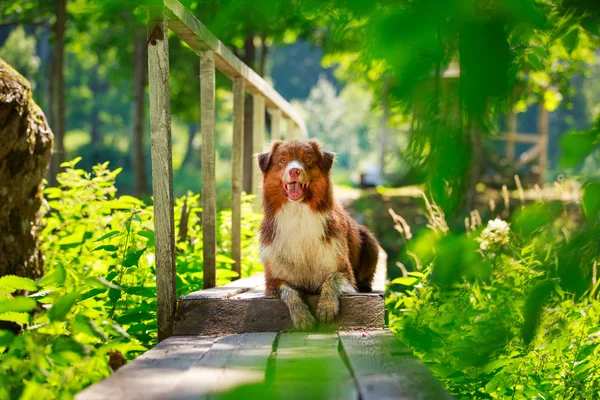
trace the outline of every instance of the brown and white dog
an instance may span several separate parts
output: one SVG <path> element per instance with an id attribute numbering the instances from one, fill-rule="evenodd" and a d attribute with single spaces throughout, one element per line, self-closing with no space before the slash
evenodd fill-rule
<path id="1" fill-rule="evenodd" d="M 334 199 L 330 174 L 335 154 L 321 150 L 318 140 L 304 141 L 274 141 L 270 152 L 258 154 L 258 162 L 263 175 L 263 198 L 264 218 L 260 229 L 261 257 L 265 270 L 266 287 L 265 294 L 269 296 L 279 296 L 288 308 L 295 328 L 303 330 L 315 327 L 316 322 L 307 305 L 302 299 L 301 293 L 321 294 L 316 313 L 319 321 L 326 324 L 332 322 L 339 312 L 339 298 L 341 294 L 370 290 L 378 259 L 378 243 L 371 233 L 352 219 Z"/>

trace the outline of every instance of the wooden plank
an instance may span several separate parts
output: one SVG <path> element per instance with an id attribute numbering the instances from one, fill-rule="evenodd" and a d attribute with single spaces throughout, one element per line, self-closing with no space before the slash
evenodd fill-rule
<path id="1" fill-rule="evenodd" d="M 283 139 L 282 130 L 282 115 L 281 110 L 277 109 L 272 111 L 271 118 L 271 138 L 272 140 L 276 140 Z"/>
<path id="2" fill-rule="evenodd" d="M 287 308 L 281 300 L 264 296 L 263 294 L 254 292 L 254 296 L 250 295 L 220 299 L 213 298 L 188 300 L 180 299 L 177 315 L 175 319 L 175 335 L 220 335 L 236 333 L 253 332 L 286 331 L 294 328 Z M 342 330 L 371 329 L 382 329 L 385 324 L 385 308 L 383 296 L 377 293 L 364 293 L 355 295 L 346 295 L 341 297 L 340 306 L 340 313 L 333 328 Z M 308 296 L 307 301 L 314 313 L 320 296 Z"/>
<path id="3" fill-rule="evenodd" d="M 215 132 L 215 62 L 213 50 L 203 51 L 200 58 L 200 95 L 201 99 L 202 163 L 202 201 L 203 259 L 203 288 L 211 288 L 216 286 L 216 213 L 216 155 Z"/>
<path id="4" fill-rule="evenodd" d="M 193 292 L 180 298 L 180 301 L 208 299 L 225 299 L 247 291 L 264 284 L 264 275 L 260 273 L 247 278 L 240 279 L 225 285 L 204 290 Z"/>
<path id="5" fill-rule="evenodd" d="M 170 398 L 175 398 L 179 400 L 188 399 L 205 399 L 228 395 L 233 390 L 248 385 L 264 385 L 268 361 L 271 355 L 273 343 L 277 335 L 274 331 L 266 333 L 252 333 L 226 336 L 218 339 L 206 354 L 189 368 L 169 395 Z"/>
<path id="6" fill-rule="evenodd" d="M 253 153 L 256 154 L 263 152 L 265 144 L 265 100 L 263 96 L 259 95 L 253 95 Z M 262 180 L 261 172 L 256 161 L 253 164 L 253 193 L 256 195 L 255 204 L 256 211 L 260 209 L 260 188 Z"/>
<path id="7" fill-rule="evenodd" d="M 216 67 L 227 76 L 232 79 L 239 76 L 243 77 L 247 91 L 255 95 L 263 95 L 269 108 L 282 110 L 283 117 L 291 120 L 300 127 L 300 134 L 307 139 L 308 136 L 304 122 L 296 110 L 277 91 L 255 72 L 237 57 L 221 42 L 188 10 L 177 0 L 165 0 L 164 3 L 169 15 L 169 28 L 191 47 L 195 51 L 199 53 L 211 48 L 215 53 Z"/>
<path id="8" fill-rule="evenodd" d="M 241 264 L 242 260 L 241 237 L 241 212 L 242 190 L 243 164 L 243 138 L 244 116 L 244 80 L 240 77 L 233 78 L 233 96 L 234 100 L 233 109 L 233 130 L 232 153 L 232 233 L 232 246 L 231 250 L 232 258 L 235 262 L 233 269 L 241 278 Z"/>
<path id="9" fill-rule="evenodd" d="M 357 387 L 348 369 L 338 354 L 339 339 L 335 333 L 328 334 L 300 333 L 281 333 L 275 355 L 274 369 L 272 382 L 273 388 L 273 398 L 282 399 L 296 398 L 301 399 L 352 399 L 358 398 Z"/>
<path id="10" fill-rule="evenodd" d="M 388 330 L 366 332 L 340 332 L 339 336 L 342 344 L 344 353 L 360 389 L 360 398 L 366 400 L 370 399 L 435 400 L 452 398 L 418 358 L 414 356 L 410 350 Z"/>
<path id="11" fill-rule="evenodd" d="M 153 185 L 156 250 L 156 269 L 158 336 L 161 341 L 172 335 L 174 318 L 176 306 L 176 287 L 175 250 L 173 182 L 171 136 L 170 93 L 169 72 L 169 53 L 167 35 L 167 20 L 163 8 L 149 9 L 148 34 L 159 33 L 154 35 L 156 39 L 149 42 L 148 51 L 151 146 L 152 174 Z"/>
<path id="12" fill-rule="evenodd" d="M 502 141 L 507 140 L 513 140 L 518 143 L 537 143 L 540 141 L 540 137 L 535 134 L 527 134 L 523 133 L 507 134 L 502 133 L 488 137 L 493 140 L 498 140 Z"/>
<path id="13" fill-rule="evenodd" d="M 207 338 L 178 336 L 168 338 L 130 363 L 122 367 L 113 374 L 97 384 L 89 387 L 76 396 L 76 400 L 132 399 L 159 399 L 168 398 L 172 390 L 183 376 L 183 373 L 206 354 L 213 344 L 215 338 Z"/>

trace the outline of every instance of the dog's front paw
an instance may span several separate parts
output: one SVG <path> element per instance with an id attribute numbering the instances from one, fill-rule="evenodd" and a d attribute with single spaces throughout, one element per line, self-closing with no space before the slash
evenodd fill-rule
<path id="1" fill-rule="evenodd" d="M 305 331 L 314 329 L 316 325 L 316 321 L 308 309 L 300 311 L 293 312 L 290 313 L 295 330 Z"/>
<path id="2" fill-rule="evenodd" d="M 339 299 L 335 298 L 321 298 L 318 304 L 317 309 L 317 316 L 320 322 L 327 324 L 332 323 L 339 312 Z"/>

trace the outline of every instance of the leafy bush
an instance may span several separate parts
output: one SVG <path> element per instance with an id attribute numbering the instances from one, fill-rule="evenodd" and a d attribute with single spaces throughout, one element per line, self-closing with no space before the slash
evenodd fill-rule
<path id="1" fill-rule="evenodd" d="M 600 385 L 600 364 L 598 360 L 600 339 L 600 303 L 597 299 L 599 282 L 596 277 L 596 262 L 600 249 L 597 213 L 583 220 L 578 208 L 557 203 L 537 203 L 523 208 L 513 216 L 510 224 L 497 219 L 489 222 L 485 228 L 476 219 L 467 224 L 475 229 L 463 234 L 450 232 L 438 207 L 429 206 L 429 225 L 414 239 L 405 239 L 407 252 L 415 259 L 415 270 L 392 282 L 406 287 L 406 291 L 392 293 L 386 301 L 391 311 L 390 325 L 457 398 L 526 398 L 531 399 L 596 398 Z"/>
<path id="2" fill-rule="evenodd" d="M 36 282 L 26 278 L 7 276 L 0 278 L 0 320 L 13 322 L 22 326 L 22 332 L 16 335 L 10 330 L 0 330 L 0 398 L 58 398 L 67 397 L 110 374 L 110 366 L 121 361 L 122 355 L 130 360 L 156 342 L 156 296 L 154 254 L 153 207 L 131 196 L 116 196 L 115 179 L 120 170 L 110 171 L 106 163 L 93 168 L 93 174 L 76 168 L 77 159 L 64 165 L 67 169 L 58 176 L 59 186 L 45 190 L 48 210 L 40 237 L 46 265 L 46 274 Z M 201 209 L 197 207 L 199 195 L 190 194 L 177 200 L 175 208 L 177 240 L 177 293 L 182 294 L 202 288 L 202 233 L 200 223 Z M 256 234 L 260 216 L 252 212 L 251 197 L 245 197 L 243 205 L 243 252 L 242 275 L 248 275 L 260 269 Z M 231 270 L 233 261 L 230 257 L 230 210 L 219 212 L 217 283 L 222 285 L 238 275 Z"/>

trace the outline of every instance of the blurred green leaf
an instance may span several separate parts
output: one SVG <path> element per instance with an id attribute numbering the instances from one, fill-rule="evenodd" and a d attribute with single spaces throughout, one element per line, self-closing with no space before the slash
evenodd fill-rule
<path id="1" fill-rule="evenodd" d="M 600 212 L 600 182 L 596 181 L 587 183 L 583 188 L 582 204 L 586 217 L 590 220 L 595 220 L 598 216 Z"/>
<path id="2" fill-rule="evenodd" d="M 26 297 L 18 296 L 11 299 L 4 299 L 0 300 L 0 313 L 12 311 L 17 312 L 29 312 L 37 308 L 37 303 L 34 299 Z"/>
<path id="3" fill-rule="evenodd" d="M 38 286 L 34 281 L 28 278 L 21 277 L 13 275 L 7 275 L 0 278 L 0 292 L 9 293 L 19 290 L 27 290 L 32 291 L 37 290 Z"/>
<path id="4" fill-rule="evenodd" d="M 79 296 L 78 292 L 74 291 L 63 296 L 49 309 L 48 316 L 51 321 L 60 321 L 64 320 L 69 312 L 73 306 L 77 301 Z"/>

